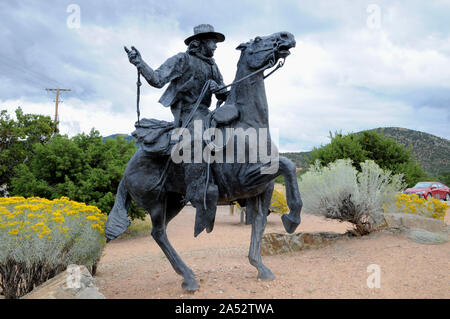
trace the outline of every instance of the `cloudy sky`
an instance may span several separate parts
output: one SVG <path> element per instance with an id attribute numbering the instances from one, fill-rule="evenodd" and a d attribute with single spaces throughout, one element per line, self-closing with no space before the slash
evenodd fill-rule
<path id="1" fill-rule="evenodd" d="M 60 105 L 60 131 L 70 136 L 96 128 L 104 136 L 116 133 L 131 134 L 136 117 L 136 70 L 127 60 L 123 45 L 137 47 L 148 64 L 156 68 L 172 55 L 185 51 L 184 39 L 191 35 L 193 26 L 203 23 L 213 24 L 216 30 L 225 34 L 226 41 L 218 44 L 215 57 L 227 84 L 233 80 L 239 55 L 235 48 L 241 43 L 257 36 L 287 30 L 295 35 L 297 43 L 283 68 L 266 80 L 271 128 L 278 128 L 280 151 L 305 151 L 329 142 L 329 131 L 346 133 L 379 127 L 393 126 L 419 130 L 450 140 L 450 0 L 381 0 L 213 1 L 162 1 L 158 0 L 100 1 L 23 1 L 1 0 L 0 7 L 0 107 L 12 113 L 20 105 L 26 113 L 36 113 L 54 116 L 54 93 L 47 92 L 45 88 L 67 88 L 72 90 L 61 95 L 64 102 Z M 171 112 L 157 102 L 163 91 L 144 84 L 141 90 L 141 116 L 171 120 Z"/>

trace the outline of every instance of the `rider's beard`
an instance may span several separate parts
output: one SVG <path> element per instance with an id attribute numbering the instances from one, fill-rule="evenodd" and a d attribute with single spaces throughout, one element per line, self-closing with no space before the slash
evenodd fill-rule
<path id="1" fill-rule="evenodd" d="M 205 44 L 202 48 L 201 53 L 203 55 L 206 57 L 211 58 L 214 56 L 214 52 L 215 50 L 211 48 L 210 48 L 206 45 Z"/>

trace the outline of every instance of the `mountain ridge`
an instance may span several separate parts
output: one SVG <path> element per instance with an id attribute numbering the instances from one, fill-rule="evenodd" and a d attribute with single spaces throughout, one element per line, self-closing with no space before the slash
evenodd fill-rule
<path id="1" fill-rule="evenodd" d="M 380 127 L 353 133 L 354 134 L 359 134 L 363 132 L 375 130 L 380 133 L 395 140 L 406 148 L 410 148 L 415 159 L 428 175 L 437 175 L 443 172 L 450 171 L 450 140 L 436 136 L 432 134 L 420 131 L 398 127 Z M 294 161 L 297 167 L 305 168 L 308 167 L 307 160 L 312 152 L 284 152 L 279 154 L 285 156 Z"/>

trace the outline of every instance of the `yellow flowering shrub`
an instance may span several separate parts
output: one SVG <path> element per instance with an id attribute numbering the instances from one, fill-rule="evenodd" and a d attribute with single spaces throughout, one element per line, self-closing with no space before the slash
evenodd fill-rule
<path id="1" fill-rule="evenodd" d="M 393 210 L 399 212 L 410 214 L 414 214 L 437 219 L 444 220 L 448 204 L 439 200 L 434 198 L 430 198 L 426 199 L 420 197 L 416 194 L 402 194 L 404 193 L 396 195 L 395 207 L 389 206 L 384 207 L 385 212 L 391 211 Z"/>
<path id="2" fill-rule="evenodd" d="M 35 197 L 28 198 L 18 197 L 0 198 L 0 284 L 5 292 L 12 298 L 28 293 L 19 287 L 27 286 L 29 291 L 30 283 L 24 283 L 27 279 L 24 273 L 33 278 L 38 278 L 43 281 L 63 270 L 70 264 L 78 264 L 93 268 L 99 260 L 105 244 L 104 227 L 107 217 L 96 207 L 72 201 L 65 197 L 59 199 L 51 200 Z M 23 278 L 22 282 L 11 278 Z M 32 286 L 41 282 L 34 282 Z M 43 271 L 48 274 L 38 273 Z"/>
<path id="3" fill-rule="evenodd" d="M 272 194 L 271 203 L 270 207 L 269 208 L 270 212 L 275 212 L 281 215 L 282 215 L 288 212 L 289 210 L 286 199 L 285 195 L 281 192 L 275 189 L 274 189 Z M 238 209 L 242 209 L 242 208 L 237 201 L 233 203 Z"/>
<path id="4" fill-rule="evenodd" d="M 274 189 L 271 200 L 271 204 L 269 209 L 271 212 L 275 212 L 281 215 L 285 214 L 285 213 L 289 212 L 289 209 L 287 203 L 286 198 L 281 192 Z"/>

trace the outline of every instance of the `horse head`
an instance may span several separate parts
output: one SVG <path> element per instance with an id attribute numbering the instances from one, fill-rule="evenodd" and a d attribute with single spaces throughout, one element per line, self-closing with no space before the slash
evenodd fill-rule
<path id="1" fill-rule="evenodd" d="M 250 70 L 257 70 L 269 64 L 273 65 L 281 58 L 285 59 L 290 53 L 290 49 L 296 46 L 295 38 L 291 33 L 283 31 L 285 32 L 280 32 L 267 36 L 258 36 L 247 42 L 240 44 L 236 49 L 241 51 L 241 55 L 240 62 L 245 61 Z"/>

